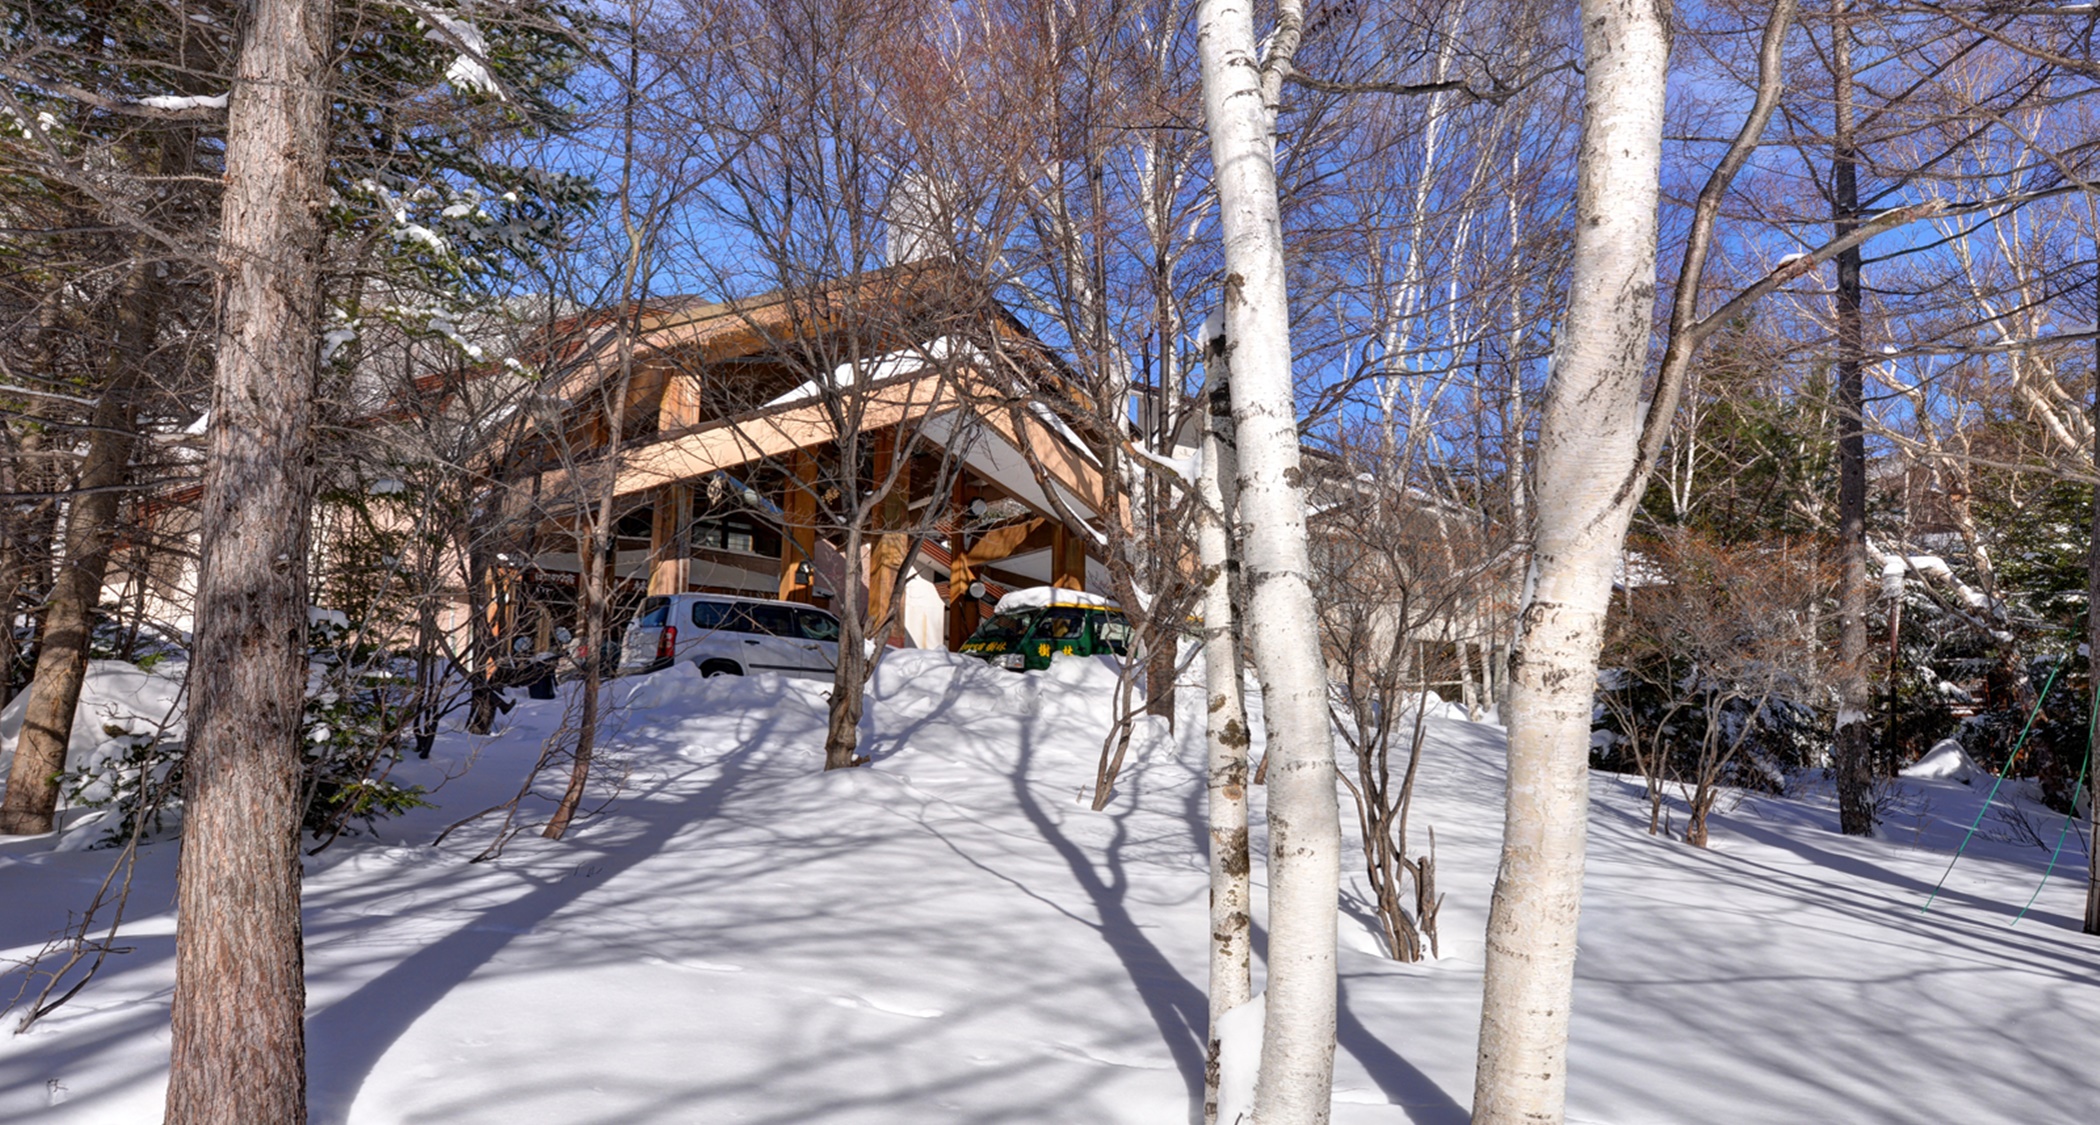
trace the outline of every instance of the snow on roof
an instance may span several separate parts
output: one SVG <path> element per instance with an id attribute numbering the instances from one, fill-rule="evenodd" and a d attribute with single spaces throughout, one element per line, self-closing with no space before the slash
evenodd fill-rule
<path id="1" fill-rule="evenodd" d="M 995 612 L 1001 614 L 1053 606 L 1075 606 L 1093 608 L 1120 609 L 1119 604 L 1111 599 L 1087 592 L 1043 586 L 1014 590 L 1002 597 L 995 607 Z"/>
<path id="2" fill-rule="evenodd" d="M 871 360 L 859 361 L 858 370 L 852 361 L 837 366 L 830 374 L 828 381 L 832 387 L 842 390 L 863 382 L 876 383 L 907 375 L 915 374 L 950 360 L 977 361 L 982 354 L 970 341 L 952 336 L 943 336 L 930 341 L 922 347 L 910 347 L 886 353 Z M 788 405 L 816 398 L 823 391 L 826 380 L 811 379 L 765 403 L 766 408 Z"/>

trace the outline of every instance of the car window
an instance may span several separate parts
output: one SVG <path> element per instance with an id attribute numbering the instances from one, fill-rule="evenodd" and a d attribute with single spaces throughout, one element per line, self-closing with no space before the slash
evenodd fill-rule
<path id="1" fill-rule="evenodd" d="M 800 635 L 794 620 L 794 613 L 789 607 L 776 605 L 756 604 L 741 606 L 755 627 L 753 631 L 781 637 L 794 637 Z"/>
<path id="2" fill-rule="evenodd" d="M 829 614 L 813 610 L 796 610 L 795 614 L 802 636 L 807 639 L 821 641 L 837 641 L 840 634 L 840 623 Z"/>
<path id="3" fill-rule="evenodd" d="M 981 624 L 976 631 L 974 639 L 990 641 L 1016 641 L 1024 635 L 1034 616 L 1032 611 L 1012 613 L 999 614 Z"/>
<path id="4" fill-rule="evenodd" d="M 667 623 L 670 607 L 670 599 L 666 597 L 648 597 L 642 604 L 640 613 L 634 624 L 641 627 L 661 627 Z"/>
<path id="5" fill-rule="evenodd" d="M 694 626 L 704 631 L 729 630 L 735 631 L 741 627 L 733 622 L 733 604 L 711 601 L 695 601 L 692 606 L 691 616 Z"/>
<path id="6" fill-rule="evenodd" d="M 1076 639 L 1084 635 L 1084 613 L 1078 609 L 1054 608 L 1043 612 L 1034 632 L 1034 636 L 1039 639 L 1058 640 Z"/>

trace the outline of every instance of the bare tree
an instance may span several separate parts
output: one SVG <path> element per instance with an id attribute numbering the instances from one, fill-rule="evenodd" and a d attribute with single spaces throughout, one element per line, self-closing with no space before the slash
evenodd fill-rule
<path id="1" fill-rule="evenodd" d="M 1271 891 L 1270 970 L 1255 1120 L 1269 1125 L 1325 1121 L 1330 1104 L 1336 1008 L 1335 944 L 1340 842 L 1327 688 L 1313 599 L 1291 361 L 1291 342 L 1273 140 L 1275 101 L 1303 27 L 1303 6 L 1284 0 L 1265 56 L 1257 57 L 1252 8 L 1236 0 L 1206 0 L 1197 10 L 1205 115 L 1217 188 L 1225 259 L 1224 316 L 1232 376 L 1233 419 L 1241 466 L 1240 511 L 1246 529 L 1244 566 L 1249 592 L 1248 618 L 1267 722 Z"/>
<path id="2" fill-rule="evenodd" d="M 1586 831 L 1588 742 L 1596 664 L 1613 571 L 1638 493 L 1639 419 L 1637 403 L 1645 370 L 1655 281 L 1656 210 L 1669 34 L 1667 11 L 1631 0 L 1587 0 L 1582 7 L 1586 86 L 1570 299 L 1539 432 L 1531 589 L 1513 669 L 1510 698 L 1508 799 L 1501 861 L 1488 923 L 1484 1000 L 1473 1108 L 1476 1123 L 1560 1121 L 1565 1097 L 1565 1050 Z"/>
<path id="3" fill-rule="evenodd" d="M 226 276 L 205 490 L 205 521 L 185 775 L 185 833 L 180 862 L 176 977 L 167 1119 L 170 1123 L 305 1121 L 304 1000 L 297 834 L 300 816 L 299 732 L 305 684 L 307 514 L 312 484 L 309 426 L 318 352 L 325 144 L 329 121 L 334 5 L 327 0 L 263 0 L 250 10 L 229 107 L 219 261 Z"/>

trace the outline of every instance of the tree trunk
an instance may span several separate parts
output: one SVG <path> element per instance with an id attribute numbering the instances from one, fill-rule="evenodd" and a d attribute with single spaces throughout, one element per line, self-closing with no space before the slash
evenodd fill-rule
<path id="1" fill-rule="evenodd" d="M 1340 864 L 1339 812 L 1325 671 L 1312 592 L 1293 381 L 1284 256 L 1271 135 L 1273 119 L 1256 50 L 1251 5 L 1245 0 L 1202 0 L 1197 16 L 1204 105 L 1220 213 L 1226 273 L 1223 292 L 1235 433 L 1241 465 L 1240 514 L 1246 528 L 1244 560 L 1254 658 L 1262 681 L 1268 734 L 1270 938 L 1266 1015 L 1253 1119 L 1262 1125 L 1326 1122 L 1330 1112 L 1336 1005 L 1336 929 Z M 1285 2 L 1268 58 L 1285 66 L 1297 43 L 1302 6 Z"/>
<path id="2" fill-rule="evenodd" d="M 835 595 L 832 610 L 842 625 L 837 647 L 837 661 L 828 712 L 824 769 L 852 768 L 867 761 L 857 753 L 859 725 L 863 710 L 868 667 L 867 606 L 869 591 L 851 572 L 861 555 L 864 537 L 859 527 L 848 528 L 843 553 L 848 562 L 846 575 Z M 841 462 L 851 466 L 852 461 L 842 455 Z"/>
<path id="3" fill-rule="evenodd" d="M 1220 1059 L 1219 1025 L 1224 1014 L 1251 999 L 1250 925 L 1251 896 L 1247 798 L 1249 735 L 1245 708 L 1235 598 L 1237 583 L 1233 531 L 1237 472 L 1223 340 L 1206 341 L 1210 386 L 1206 395 L 1197 535 L 1203 592 L 1203 648 L 1208 701 L 1206 723 L 1210 898 L 1209 1032 L 1205 1071 L 1205 1125 L 1216 1121 Z"/>
<path id="4" fill-rule="evenodd" d="M 71 733 L 89 656 L 94 611 L 99 601 L 120 512 L 120 487 L 126 479 L 134 439 L 132 395 L 136 358 L 146 350 L 142 337 L 144 296 L 134 283 L 119 300 L 118 369 L 92 415 L 88 450 L 67 519 L 63 565 L 47 603 L 36 669 L 26 701 L 22 728 L 0 811 L 0 835 L 51 832 Z"/>
<path id="5" fill-rule="evenodd" d="M 229 109 L 219 259 L 223 300 L 205 481 L 178 894 L 178 923 L 167 1125 L 304 1123 L 304 993 L 297 838 L 301 787 L 299 736 L 306 676 L 308 512 L 313 483 L 310 425 L 315 376 L 326 139 L 329 122 L 333 6 L 330 0 L 256 0 L 249 10 Z"/>
<path id="6" fill-rule="evenodd" d="M 2089 720 L 2087 768 L 2089 833 L 2088 862 L 2088 893 L 2083 926 L 2083 933 L 2100 935 L 2100 736 L 2100 725 Z M 2093 607 L 2100 607 L 2100 487 L 2093 493 L 2093 513 L 2088 565 L 2088 672 L 2093 694 L 2090 705 L 2094 712 L 2100 712 L 2100 674 L 2093 671 L 2100 663 L 2100 614 Z M 2096 385 L 2091 410 L 2094 464 L 2100 467 L 2100 385 Z M 2093 369 L 2100 373 L 2100 337 L 2093 342 Z M 2096 287 L 2094 296 L 2096 321 L 2100 321 L 2100 287 Z M 2096 261 L 2100 261 L 2100 234 L 2095 235 Z"/>
<path id="7" fill-rule="evenodd" d="M 1873 827 L 1871 759 L 1872 748 L 1867 716 L 1872 705 L 1866 671 L 1869 645 L 1867 626 L 1868 603 L 1865 530 L 1866 492 L 1863 405 L 1862 250 L 1855 245 L 1836 258 L 1836 423 L 1838 428 L 1840 580 L 1838 674 L 1839 713 L 1835 725 L 1834 767 L 1841 831 L 1848 835 L 1870 835 Z M 1833 50 L 1835 121 L 1833 152 L 1833 234 L 1840 238 L 1852 232 L 1858 224 L 1857 156 L 1854 133 L 1849 25 L 1846 15 L 1850 0 L 1833 0 Z"/>
<path id="8" fill-rule="evenodd" d="M 466 601 L 468 613 L 469 707 L 466 729 L 469 734 L 488 735 L 493 729 L 501 696 L 495 682 L 498 644 L 490 618 L 491 600 L 489 593 L 495 503 L 491 500 L 467 520 L 467 541 L 464 545 Z M 586 560 L 579 561 L 578 591 L 580 599 L 591 563 Z"/>
<path id="9" fill-rule="evenodd" d="M 1146 674 L 1146 714 L 1165 718 L 1172 731 L 1176 704 L 1176 675 L 1179 668 L 1179 630 L 1170 622 L 1162 622 L 1159 631 L 1158 641 L 1148 655 Z"/>
<path id="10" fill-rule="evenodd" d="M 561 840 L 582 802 L 594 755 L 596 734 L 599 723 L 605 646 L 609 578 L 603 561 L 614 539 L 610 497 L 606 497 L 591 524 L 578 534 L 585 540 L 580 553 L 579 585 L 583 658 L 576 743 L 572 753 L 570 776 L 553 814 L 541 834 L 547 839 Z"/>
<path id="11" fill-rule="evenodd" d="M 1472 1120 L 1477 1123 L 1560 1122 L 1564 1114 L 1567 1034 L 1581 893 L 1588 793 L 1587 763 L 1596 668 L 1614 568 L 1639 492 L 1640 398 L 1654 306 L 1658 186 L 1670 12 L 1646 0 L 1584 0 L 1582 14 L 1586 81 L 1569 304 L 1541 418 L 1533 512 L 1533 582 L 1510 678 L 1508 779 L 1503 846 L 1486 936 L 1484 999 Z"/>

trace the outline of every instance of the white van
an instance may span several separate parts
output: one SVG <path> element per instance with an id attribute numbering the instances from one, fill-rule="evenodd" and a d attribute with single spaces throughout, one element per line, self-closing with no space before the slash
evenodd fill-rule
<path id="1" fill-rule="evenodd" d="M 769 672 L 830 679 L 835 673 L 840 625 L 834 614 L 797 603 L 713 594 L 692 593 L 647 597 L 624 635 L 620 663 L 621 674 L 655 671 L 679 661 L 695 664 L 704 676 Z"/>

